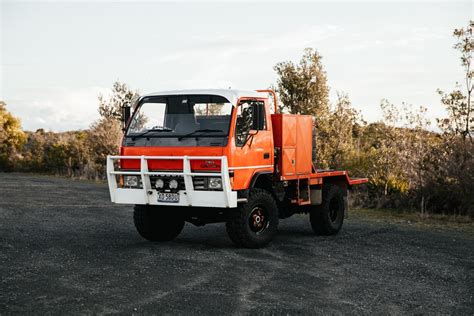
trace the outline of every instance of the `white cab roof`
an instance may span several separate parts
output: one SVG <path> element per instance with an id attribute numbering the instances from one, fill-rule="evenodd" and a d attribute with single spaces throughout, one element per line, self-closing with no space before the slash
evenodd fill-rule
<path id="1" fill-rule="evenodd" d="M 175 95 L 216 95 L 221 96 L 225 98 L 230 101 L 234 105 L 236 105 L 238 98 L 244 97 L 267 98 L 269 94 L 265 93 L 261 93 L 254 91 L 235 90 L 229 89 L 193 89 L 191 90 L 179 90 L 165 91 L 147 94 L 142 97 Z"/>

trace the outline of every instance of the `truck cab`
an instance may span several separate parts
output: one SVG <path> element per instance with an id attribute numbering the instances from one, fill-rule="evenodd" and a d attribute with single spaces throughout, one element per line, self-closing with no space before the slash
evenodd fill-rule
<path id="1" fill-rule="evenodd" d="M 347 211 L 347 189 L 355 184 L 362 183 L 363 179 L 351 180 L 344 171 L 319 177 L 312 163 L 312 118 L 308 116 L 276 114 L 276 107 L 272 110 L 268 91 L 208 90 L 182 90 L 155 93 L 144 95 L 130 108 L 124 107 L 125 127 L 119 156 L 107 156 L 107 174 L 111 199 L 115 203 L 135 205 L 134 220 L 137 230 L 144 238 L 154 241 L 162 241 L 174 239 L 183 228 L 185 221 L 198 225 L 215 222 L 225 222 L 230 238 L 239 246 L 257 248 L 268 244 L 276 231 L 279 218 L 284 218 L 298 212 L 313 213 L 324 204 L 323 179 L 332 177 L 327 183 L 336 188 L 340 206 L 333 203 L 333 209 L 340 214 L 333 217 L 338 232 Z"/>

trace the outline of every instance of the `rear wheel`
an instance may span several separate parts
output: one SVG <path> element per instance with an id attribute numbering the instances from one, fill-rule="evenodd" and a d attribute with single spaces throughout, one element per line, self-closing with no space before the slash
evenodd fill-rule
<path id="1" fill-rule="evenodd" d="M 272 239 L 277 230 L 278 224 L 278 211 L 276 203 L 271 194 L 264 190 L 260 189 L 252 189 L 249 193 L 248 202 L 232 210 L 226 225 L 227 232 L 231 240 L 237 245 L 241 247 L 252 248 L 261 248 L 268 244 Z"/>
<path id="2" fill-rule="evenodd" d="M 134 208 L 134 213 L 133 217 L 135 226 L 139 234 L 144 238 L 150 241 L 167 241 L 175 239 L 181 232 L 184 226 L 184 220 L 178 216 L 173 214 L 169 208 L 164 207 L 160 207 L 140 205 L 136 205 Z"/>
<path id="3" fill-rule="evenodd" d="M 342 227 L 344 218 L 344 192 L 342 188 L 336 185 L 324 185 L 322 194 L 323 199 L 321 205 L 313 208 L 310 213 L 310 220 L 313 231 L 317 235 L 334 235 L 338 233 Z"/>

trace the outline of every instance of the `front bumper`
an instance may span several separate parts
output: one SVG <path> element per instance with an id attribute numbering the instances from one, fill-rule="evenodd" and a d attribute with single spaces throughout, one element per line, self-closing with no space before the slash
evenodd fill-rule
<path id="1" fill-rule="evenodd" d="M 141 204 L 175 206 L 200 207 L 232 208 L 237 207 L 237 192 L 231 189 L 228 165 L 226 156 L 107 156 L 107 177 L 111 200 L 113 203 L 126 204 Z M 175 203 L 162 202 L 158 202 L 158 192 L 151 185 L 150 176 L 168 176 L 178 176 L 184 178 L 185 190 L 179 190 L 179 202 Z M 203 176 L 220 177 L 222 181 L 222 191 L 194 191 L 193 176 Z M 153 171 L 149 171 L 147 160 L 183 160 L 183 172 Z M 191 171 L 190 160 L 221 160 L 221 168 L 220 172 L 204 173 Z M 135 175 L 141 177 L 142 188 L 119 188 L 117 184 L 117 175 Z M 121 159 L 140 159 L 140 170 L 134 171 L 127 171 L 115 170 L 114 161 Z"/>

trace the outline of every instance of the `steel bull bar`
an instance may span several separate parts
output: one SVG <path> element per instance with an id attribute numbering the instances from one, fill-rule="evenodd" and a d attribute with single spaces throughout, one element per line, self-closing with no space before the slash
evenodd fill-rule
<path id="1" fill-rule="evenodd" d="M 107 156 L 107 177 L 111 201 L 120 204 L 140 204 L 195 207 L 207 207 L 230 208 L 237 207 L 237 192 L 231 189 L 228 163 L 226 156 Z M 179 201 L 175 203 L 171 203 L 158 201 L 158 191 L 151 186 L 150 176 L 168 176 L 183 177 L 184 180 L 185 190 L 178 190 Z M 194 191 L 193 176 L 216 177 L 220 177 L 222 182 L 222 191 Z M 174 171 L 150 171 L 148 168 L 148 160 L 183 160 L 183 168 L 182 172 Z M 221 168 L 220 172 L 193 172 L 191 169 L 191 160 L 221 160 Z M 127 176 L 134 175 L 141 178 L 142 188 L 122 188 L 117 185 L 117 175 Z M 132 171 L 116 170 L 114 166 L 114 160 L 129 159 L 140 160 L 140 170 Z"/>

